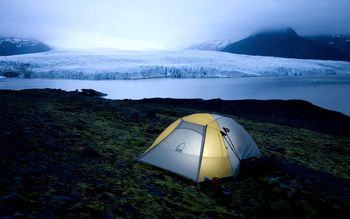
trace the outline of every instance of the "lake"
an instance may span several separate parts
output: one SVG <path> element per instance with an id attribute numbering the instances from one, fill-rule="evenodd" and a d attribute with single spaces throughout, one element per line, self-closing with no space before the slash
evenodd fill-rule
<path id="1" fill-rule="evenodd" d="M 316 105 L 329 109 L 341 112 L 350 116 L 350 76 L 319 76 L 301 77 L 295 76 L 293 77 L 255 77 L 233 78 L 182 79 L 153 79 L 131 80 L 77 80 L 55 79 L 33 79 L 7 78 L 0 81 L 0 89 L 14 89 L 53 88 L 71 91 L 84 88 L 91 88 L 103 92 L 109 95 L 105 98 L 114 99 L 136 99 L 160 97 L 179 98 L 195 98 L 210 99 L 219 98 L 227 100 L 248 99 L 300 99 L 308 101 Z"/>

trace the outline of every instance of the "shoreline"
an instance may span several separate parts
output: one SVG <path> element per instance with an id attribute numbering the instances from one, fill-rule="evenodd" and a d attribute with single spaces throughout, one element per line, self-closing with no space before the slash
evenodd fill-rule
<path id="1" fill-rule="evenodd" d="M 81 80 L 59 79 L 29 79 L 9 78 L 0 81 L 0 89 L 35 89 L 46 88 L 61 89 L 69 91 L 73 91 L 77 89 L 85 89 L 85 88 L 97 90 L 107 94 L 106 99 L 126 99 L 124 98 L 139 99 L 157 97 L 167 97 L 187 99 L 200 98 L 207 100 L 216 98 L 220 98 L 224 100 L 257 99 L 267 100 L 268 99 L 300 99 L 308 101 L 316 105 L 329 109 L 341 112 L 349 116 L 350 112 L 349 98 L 347 92 L 350 88 L 350 76 L 295 77 L 291 77 L 227 78 L 203 79 L 153 79 L 131 80 Z"/>
<path id="2" fill-rule="evenodd" d="M 350 116 L 343 113 L 318 106 L 304 100 L 296 99 L 285 100 L 281 99 L 265 99 L 267 100 L 256 99 L 224 100 L 219 98 L 213 99 L 189 98 L 158 98 L 122 99 L 109 99 L 107 94 L 91 89 L 93 91 L 104 95 L 95 98 L 104 99 L 107 101 L 114 101 L 121 102 L 125 101 L 130 103 L 147 104 L 156 104 L 168 107 L 173 107 L 182 106 L 187 108 L 196 109 L 200 111 L 231 115 L 261 122 L 269 122 L 277 124 L 290 126 L 307 129 L 328 134 L 337 135 L 350 136 Z M 18 93 L 50 93 L 61 92 L 69 94 L 79 94 L 84 95 L 77 89 L 74 91 L 68 91 L 57 89 L 46 88 L 44 89 L 30 89 L 12 90 L 0 89 L 0 94 L 9 92 Z"/>

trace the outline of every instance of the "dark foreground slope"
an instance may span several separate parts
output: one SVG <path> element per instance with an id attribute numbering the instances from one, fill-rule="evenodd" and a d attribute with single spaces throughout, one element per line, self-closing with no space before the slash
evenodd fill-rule
<path id="1" fill-rule="evenodd" d="M 200 110 L 205 110 L 211 112 L 215 112 L 243 117 L 248 119 L 285 125 L 308 129 L 324 133 L 350 136 L 350 117 L 338 112 L 333 111 L 318 107 L 306 101 L 300 100 L 236 100 L 232 101 L 217 99 L 208 100 L 194 99 L 189 100 L 183 99 L 167 99 L 156 98 L 140 100 L 140 102 L 147 104 L 157 104 L 169 107 L 177 106 Z"/>
<path id="2" fill-rule="evenodd" d="M 349 216 L 350 202 L 349 192 L 350 186 L 350 138 L 339 135 L 330 127 L 319 132 L 302 129 L 306 123 L 292 119 L 294 128 L 284 122 L 288 112 L 293 111 L 290 118 L 300 115 L 310 115 L 308 122 L 317 123 L 331 123 L 347 125 L 348 117 L 329 111 L 323 111 L 323 121 L 317 121 L 318 108 L 304 102 L 277 101 L 270 107 L 271 101 L 228 101 L 214 100 L 216 108 L 210 108 L 214 102 L 198 100 L 171 100 L 153 99 L 138 101 L 125 100 L 115 101 L 83 96 L 75 92 L 67 92 L 56 90 L 28 90 L 26 91 L 0 91 L 0 216 L 31 218 L 114 218 L 118 216 L 147 218 L 168 215 L 175 217 L 255 217 L 260 218 L 283 217 L 311 217 L 336 218 Z M 244 168 L 237 179 L 228 178 L 221 181 L 233 192 L 232 197 L 224 197 L 209 189 L 198 190 L 194 183 L 160 169 L 133 161 L 136 157 L 144 151 L 164 128 L 178 117 L 195 112 L 212 112 L 232 115 L 250 132 L 267 159 L 257 172 Z M 233 111 L 235 105 L 241 110 Z M 257 114 L 253 117 L 252 107 Z"/>

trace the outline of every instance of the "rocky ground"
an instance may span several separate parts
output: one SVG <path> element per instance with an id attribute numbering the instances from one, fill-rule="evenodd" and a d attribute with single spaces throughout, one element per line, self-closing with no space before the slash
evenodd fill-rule
<path id="1" fill-rule="evenodd" d="M 0 95 L 0 218 L 101 218 L 130 217 L 150 218 L 166 216 L 177 217 L 234 218 L 236 217 L 277 218 L 281 217 L 294 218 L 349 218 L 350 211 L 350 118 L 342 114 L 322 109 L 303 101 L 221 101 L 154 99 L 136 101 L 128 100 L 113 101 L 84 95 L 77 92 L 66 92 L 58 90 L 37 90 L 11 91 L 1 90 Z M 145 151 L 162 130 L 179 117 L 196 112 L 212 112 L 225 114 L 233 117 L 251 133 L 265 157 L 261 165 L 257 166 L 248 165 L 243 167 L 239 177 L 223 179 L 222 183 L 232 191 L 232 196 L 227 197 L 209 188 L 198 189 L 196 184 L 178 176 L 146 164 L 135 162 L 135 158 Z"/>

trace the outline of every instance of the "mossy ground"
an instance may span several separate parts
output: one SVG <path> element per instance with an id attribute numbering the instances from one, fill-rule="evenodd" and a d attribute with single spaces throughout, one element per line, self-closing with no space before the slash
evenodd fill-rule
<path id="1" fill-rule="evenodd" d="M 273 217 L 313 217 L 332 218 L 349 216 L 350 202 L 350 137 L 323 134 L 309 130 L 257 121 L 236 117 L 237 121 L 249 131 L 263 153 L 269 160 L 268 167 L 260 173 L 243 172 L 236 178 L 223 179 L 222 183 L 232 191 L 232 197 L 223 197 L 218 193 L 209 189 L 198 189 L 196 184 L 166 171 L 135 161 L 138 156 L 145 151 L 162 130 L 179 117 L 199 111 L 190 108 L 168 107 L 128 100 L 115 101 L 81 96 L 76 93 L 48 90 L 15 92 L 11 91 L 1 91 L 0 99 L 0 216 L 16 216 L 34 218 L 101 218 L 130 217 L 148 218 L 161 217 L 207 217 L 211 218 L 254 217 L 260 218 Z"/>

